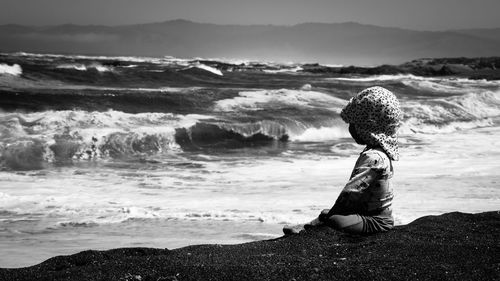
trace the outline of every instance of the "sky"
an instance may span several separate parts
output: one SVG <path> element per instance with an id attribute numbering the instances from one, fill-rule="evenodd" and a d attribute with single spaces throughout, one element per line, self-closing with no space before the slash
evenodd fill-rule
<path id="1" fill-rule="evenodd" d="M 261 24 L 290 25 L 307 22 L 317 22 L 334 23 L 351 21 L 367 24 L 422 30 L 442 30 L 468 28 L 487 28 L 500 27 L 500 0 L 302 0 L 0 0 L 0 24 L 45 25 L 71 24 L 119 25 L 158 22 L 177 19 L 184 19 L 205 23 L 228 24 Z"/>

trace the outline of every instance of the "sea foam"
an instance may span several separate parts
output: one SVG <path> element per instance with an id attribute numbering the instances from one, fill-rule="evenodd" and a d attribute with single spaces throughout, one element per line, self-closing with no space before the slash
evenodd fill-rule
<path id="1" fill-rule="evenodd" d="M 345 128 L 337 127 L 330 127 L 310 128 L 306 129 L 302 134 L 290 137 L 294 141 L 301 141 L 320 142 L 332 140 L 336 140 L 342 138 L 347 138 L 350 136 L 347 129 L 346 125 Z"/>
<path id="2" fill-rule="evenodd" d="M 491 80 L 491 81 L 482 79 L 474 80 L 466 78 L 446 77 L 427 77 L 419 76 L 411 74 L 396 74 L 394 75 L 379 75 L 356 77 L 342 77 L 326 78 L 326 80 L 333 80 L 351 82 L 359 82 L 396 81 L 400 81 L 408 85 L 415 85 L 414 81 L 415 82 L 430 82 L 442 84 L 447 85 L 456 85 L 458 86 L 466 84 L 466 86 L 491 85 L 495 85 L 500 86 L 500 81 Z"/>
<path id="3" fill-rule="evenodd" d="M 217 101 L 214 107 L 216 111 L 258 110 L 266 108 L 277 108 L 289 106 L 299 106 L 310 107 L 331 108 L 334 110 L 339 110 L 347 101 L 320 92 L 303 90 L 297 90 L 282 89 L 278 90 L 243 91 L 239 93 L 239 96 L 231 99 L 226 99 Z"/>
<path id="4" fill-rule="evenodd" d="M 98 71 L 99 72 L 110 72 L 114 70 L 112 67 L 108 67 L 100 64 L 94 63 L 89 65 L 81 64 L 63 64 L 56 66 L 56 68 L 61 69 L 72 69 L 80 71 L 87 71 L 90 69 L 94 69 Z"/>
<path id="5" fill-rule="evenodd" d="M 0 64 L 0 75 L 2 74 L 6 74 L 11 75 L 18 76 L 22 74 L 22 69 L 20 65 L 16 64 L 14 64 L 11 66 L 7 64 Z"/>

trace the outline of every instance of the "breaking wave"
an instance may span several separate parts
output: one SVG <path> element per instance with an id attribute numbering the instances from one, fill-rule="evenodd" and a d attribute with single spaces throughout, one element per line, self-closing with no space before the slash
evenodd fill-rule
<path id="1" fill-rule="evenodd" d="M 194 125 L 197 121 L 209 117 L 200 115 L 182 115 L 154 113 L 129 114 L 115 111 L 101 112 L 71 111 L 51 111 L 46 112 L 27 114 L 1 114 L 0 119 L 0 131 L 2 132 L 0 142 L 0 161 L 2 166 L 13 169 L 25 170 L 42 168 L 48 163 L 67 164 L 77 160 L 85 160 L 107 158 L 122 158 L 144 156 L 180 149 L 175 140 L 175 127 L 188 127 Z"/>
<path id="2" fill-rule="evenodd" d="M 184 149 L 194 149 L 206 147 L 218 148 L 230 148 L 241 147 L 247 145 L 253 146 L 259 144 L 265 144 L 271 141 L 287 141 L 289 137 L 286 128 L 282 125 L 276 122 L 268 121 L 261 121 L 253 123 L 230 124 L 228 123 L 206 123 L 200 122 L 188 128 L 180 128 L 176 130 L 176 142 Z"/>
<path id="3" fill-rule="evenodd" d="M 334 118 L 327 122 L 321 119 L 306 122 L 287 118 L 253 121 L 244 116 L 239 119 L 225 120 L 206 115 L 185 115 L 165 113 L 143 113 L 133 114 L 110 110 L 105 112 L 71 111 L 50 111 L 26 114 L 14 113 L 0 115 L 0 166 L 10 169 L 19 170 L 43 169 L 48 165 L 72 165 L 75 161 L 109 159 L 139 159 L 165 153 L 175 153 L 194 150 L 218 148 L 227 149 L 259 146 L 276 142 L 297 141 L 322 141 L 346 136 L 346 129 L 340 129 L 339 120 Z M 318 124 L 330 124 L 330 128 L 323 128 Z"/>
<path id="4" fill-rule="evenodd" d="M 464 95 L 445 98 L 432 99 L 423 101 L 407 101 L 402 104 L 404 115 L 403 132 L 420 132 L 425 133 L 450 132 L 458 130 L 478 127 L 489 126 L 493 124 L 492 118 L 500 116 L 500 99 L 499 92 L 486 91 L 481 93 L 472 93 Z"/>

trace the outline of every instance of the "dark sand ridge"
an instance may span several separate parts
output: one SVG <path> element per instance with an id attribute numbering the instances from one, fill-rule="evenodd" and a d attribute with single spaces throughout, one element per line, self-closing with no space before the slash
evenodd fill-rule
<path id="1" fill-rule="evenodd" d="M 360 236 L 341 233 L 326 227 L 311 230 L 299 235 L 235 245 L 203 245 L 191 246 L 173 250 L 142 248 L 127 248 L 104 251 L 85 251 L 74 255 L 54 257 L 36 266 L 17 269 L 0 269 L 0 280 L 500 280 L 500 211 L 475 214 L 467 214 L 455 212 L 437 216 L 422 217 L 407 225 L 399 226 L 390 232 L 368 236 Z"/>

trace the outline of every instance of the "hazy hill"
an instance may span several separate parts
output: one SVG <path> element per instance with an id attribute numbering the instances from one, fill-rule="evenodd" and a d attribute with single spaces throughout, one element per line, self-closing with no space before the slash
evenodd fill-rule
<path id="1" fill-rule="evenodd" d="M 119 26 L 113 27 L 92 25 L 88 26 L 66 25 L 43 27 L 35 27 L 15 25 L 0 25 L 0 52 L 24 51 L 29 52 L 94 54 L 111 55 L 141 55 L 156 56 L 240 58 L 264 60 L 313 62 L 340 64 L 368 64 L 399 63 L 421 57 L 480 57 L 500 55 L 500 29 L 462 30 L 437 32 L 417 31 L 351 23 L 307 23 L 290 26 L 258 25 L 222 25 L 198 23 L 182 20 L 176 20 L 157 23 Z"/>
<path id="2" fill-rule="evenodd" d="M 482 38 L 488 38 L 500 42 L 500 28 L 487 28 L 483 29 L 473 29 L 459 30 L 455 30 L 455 32 L 466 34 Z"/>

